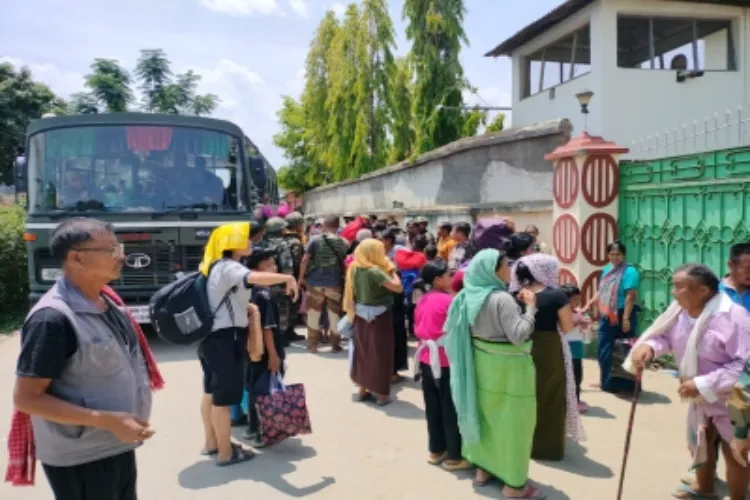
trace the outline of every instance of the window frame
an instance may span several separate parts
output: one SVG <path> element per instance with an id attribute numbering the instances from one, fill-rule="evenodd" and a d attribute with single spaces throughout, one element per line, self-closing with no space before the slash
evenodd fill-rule
<path id="1" fill-rule="evenodd" d="M 591 20 L 587 18 L 585 22 L 549 43 L 534 51 L 520 56 L 520 65 L 522 73 L 521 99 L 527 99 L 560 86 L 592 73 L 592 53 Z M 544 56 L 546 50 L 562 42 L 572 36 L 572 43 L 569 62 L 555 61 L 545 61 Z M 579 35 L 588 29 L 588 49 L 589 57 L 588 70 L 575 76 L 575 69 L 577 64 L 577 51 L 581 49 L 578 44 Z M 560 77 L 560 82 L 543 89 L 546 63 L 555 63 L 559 65 Z M 541 62 L 538 80 L 535 86 L 537 90 L 532 92 L 532 77 L 531 66 L 532 62 Z M 570 64 L 566 79 L 563 68 L 564 64 Z M 541 59 L 533 58 L 541 53 Z"/>
<path id="2" fill-rule="evenodd" d="M 687 16 L 660 14 L 645 14 L 622 12 L 617 12 L 615 53 L 617 68 L 625 70 L 666 71 L 735 72 L 739 71 L 738 60 L 738 54 L 735 35 L 737 21 L 736 17 Z M 657 67 L 656 60 L 675 48 L 658 55 L 656 49 L 656 39 L 654 33 L 654 21 L 692 21 L 691 53 L 689 59 L 693 63 L 694 70 L 674 69 L 665 66 L 662 59 L 662 67 Z M 635 66 L 620 66 L 620 22 L 622 18 L 631 19 L 647 20 L 649 25 L 648 42 L 649 57 L 640 64 L 650 63 L 649 67 Z M 727 54 L 726 69 L 712 69 L 700 68 L 698 64 L 699 58 L 698 42 L 706 36 L 717 33 L 722 30 L 717 30 L 700 38 L 698 26 L 700 22 L 723 22 L 727 24 L 727 37 L 726 48 Z M 704 57 L 703 66 L 706 62 Z"/>

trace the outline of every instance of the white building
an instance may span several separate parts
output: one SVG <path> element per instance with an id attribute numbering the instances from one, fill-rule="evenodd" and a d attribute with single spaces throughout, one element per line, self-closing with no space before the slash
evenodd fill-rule
<path id="1" fill-rule="evenodd" d="M 555 118 L 570 118 L 578 132 L 583 130 L 583 117 L 575 95 L 587 89 L 594 92 L 588 117 L 588 131 L 635 149 L 645 147 L 659 154 L 686 152 L 685 148 L 722 147 L 750 142 L 750 0 L 569 0 L 503 42 L 486 55 L 492 57 L 507 56 L 512 58 L 513 75 L 512 86 L 513 126 L 520 126 Z"/>

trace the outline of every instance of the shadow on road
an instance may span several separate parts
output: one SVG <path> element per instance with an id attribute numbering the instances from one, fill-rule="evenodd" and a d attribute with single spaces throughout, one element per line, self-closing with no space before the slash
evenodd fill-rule
<path id="1" fill-rule="evenodd" d="M 572 473 L 580 476 L 592 478 L 610 478 L 614 477 L 614 473 L 609 467 L 598 462 L 586 456 L 586 448 L 575 442 L 568 440 L 566 444 L 566 450 L 565 459 L 559 462 L 547 461 L 536 461 L 548 467 Z"/>
<path id="2" fill-rule="evenodd" d="M 645 391 L 641 391 L 638 397 L 638 405 L 670 404 L 672 401 L 669 397 L 661 393 Z M 677 386 L 675 386 L 675 392 L 677 392 Z M 632 399 L 627 398 L 629 402 Z"/>
<path id="3" fill-rule="evenodd" d="M 185 346 L 180 346 L 167 343 L 153 333 L 148 336 L 149 344 L 158 363 L 168 363 L 192 360 L 198 360 L 197 351 L 198 343 Z"/>
<path id="4" fill-rule="evenodd" d="M 606 409 L 602 407 L 596 406 L 589 406 L 588 410 L 585 413 L 581 414 L 584 417 L 589 417 L 607 419 L 615 419 L 616 417 Z"/>
<path id="5" fill-rule="evenodd" d="M 333 477 L 322 477 L 319 482 L 305 487 L 297 487 L 283 477 L 294 472 L 298 469 L 293 463 L 311 458 L 317 454 L 313 448 L 303 445 L 299 439 L 293 438 L 258 453 L 254 459 L 248 462 L 225 467 L 218 467 L 214 459 L 205 458 L 182 470 L 178 476 L 178 480 L 181 487 L 192 490 L 198 490 L 210 488 L 236 481 L 253 481 L 266 484 L 288 497 L 301 498 L 315 493 L 322 490 L 336 482 Z"/>
<path id="6" fill-rule="evenodd" d="M 503 486 L 502 482 L 496 479 L 492 479 L 486 486 L 479 487 L 471 484 L 471 486 L 475 494 L 482 497 L 497 499 L 500 495 Z M 570 500 L 570 497 L 562 491 L 557 489 L 550 485 L 540 483 L 532 478 L 531 481 L 533 485 L 537 486 L 544 495 L 547 500 Z M 453 474 L 458 480 L 463 481 L 471 482 L 475 476 L 475 470 L 453 472 Z"/>

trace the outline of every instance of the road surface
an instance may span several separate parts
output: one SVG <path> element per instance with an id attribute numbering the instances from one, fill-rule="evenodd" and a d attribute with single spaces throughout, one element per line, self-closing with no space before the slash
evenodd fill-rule
<path id="1" fill-rule="evenodd" d="M 201 375 L 194 347 L 183 348 L 165 345 L 154 339 L 154 349 L 168 386 L 155 396 L 152 424 L 157 434 L 138 451 L 139 495 L 143 500 L 234 499 L 278 500 L 286 498 L 396 500 L 500 498 L 499 488 L 495 483 L 476 490 L 471 485 L 472 472 L 449 473 L 427 464 L 427 440 L 421 389 L 409 379 L 396 390 L 396 402 L 386 408 L 351 401 L 354 389 L 348 377 L 346 353 L 332 354 L 325 348 L 317 355 L 308 354 L 301 343 L 289 349 L 289 382 L 305 382 L 314 433 L 264 450 L 249 463 L 219 469 L 211 459 L 199 456 L 203 436 L 198 411 L 201 388 Z M 589 440 L 582 446 L 569 443 L 566 461 L 559 463 L 532 463 L 531 478 L 541 486 L 550 500 L 615 499 L 629 407 L 629 403 L 599 392 L 585 392 L 583 398 L 593 407 L 583 420 Z M 625 499 L 644 500 L 669 498 L 688 462 L 685 440 L 685 407 L 676 396 L 676 380 L 664 373 L 647 373 L 642 403 L 638 407 L 625 487 Z M 0 336 L 0 430 L 3 442 L 0 468 L 6 469 L 5 441 L 12 408 L 11 395 L 18 340 L 17 336 Z M 0 500 L 40 500 L 52 497 L 40 468 L 36 487 L 19 489 L 0 484 Z M 599 373 L 594 361 L 585 361 L 585 389 Z M 242 429 L 234 429 L 238 438 Z"/>

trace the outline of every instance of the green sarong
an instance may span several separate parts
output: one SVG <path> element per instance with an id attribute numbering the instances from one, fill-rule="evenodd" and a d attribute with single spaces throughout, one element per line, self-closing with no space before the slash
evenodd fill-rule
<path id="1" fill-rule="evenodd" d="M 519 346 L 511 344 L 489 342 L 474 338 L 472 342 L 475 369 L 480 436 L 479 442 L 471 445 L 464 443 L 462 452 L 466 459 L 499 479 L 510 487 L 521 488 L 527 483 L 533 438 L 536 424 L 536 371 L 531 355 L 531 341 Z"/>

